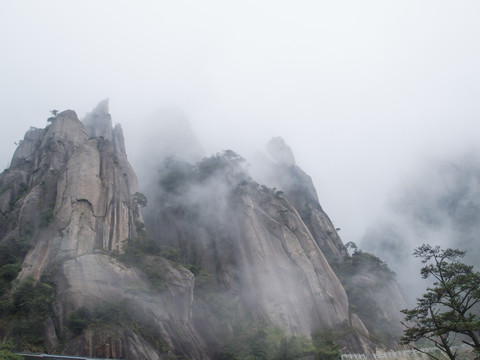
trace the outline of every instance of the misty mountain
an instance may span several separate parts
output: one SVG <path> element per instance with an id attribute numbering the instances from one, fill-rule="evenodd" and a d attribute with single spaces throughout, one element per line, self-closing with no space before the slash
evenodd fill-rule
<path id="1" fill-rule="evenodd" d="M 392 273 L 377 257 L 360 251 L 350 257 L 332 223 L 320 205 L 311 178 L 296 165 L 292 151 L 281 138 L 274 138 L 267 147 L 273 159 L 262 159 L 253 172 L 267 186 L 256 182 L 250 174 L 251 164 L 230 149 L 193 164 L 169 156 L 158 173 L 157 188 L 148 193 L 149 205 L 144 211 L 146 224 L 154 240 L 163 246 L 181 249 L 175 258 L 193 271 L 203 281 L 196 289 L 194 317 L 198 328 L 211 347 L 218 347 L 225 338 L 238 336 L 234 328 L 245 319 L 277 326 L 294 335 L 310 335 L 318 330 L 331 329 L 340 332 L 339 341 L 346 349 L 372 351 L 374 346 L 372 339 L 384 344 L 394 342 L 401 332 L 399 310 L 406 306 Z"/>
<path id="2" fill-rule="evenodd" d="M 2 252 L 2 276 L 1 337 L 13 339 L 16 349 L 34 351 L 62 352 L 74 355 L 134 359 L 161 359 L 168 349 L 174 348 L 178 354 L 192 359 L 205 357 L 202 342 L 192 328 L 190 310 L 193 287 L 193 275 L 186 269 L 174 267 L 170 262 L 158 256 L 142 256 L 143 270 L 128 265 L 130 259 L 121 259 L 119 255 L 129 253 L 131 242 L 141 236 L 143 222 L 139 207 L 141 197 L 137 196 L 137 178 L 126 157 L 122 130 L 118 125 L 112 128 L 107 103 L 102 103 L 88 117 L 87 128 L 80 122 L 74 112 L 69 110 L 59 113 L 46 128 L 29 130 L 13 157 L 11 167 L 0 175 L 0 208 L 2 216 L 0 231 Z"/>
<path id="3" fill-rule="evenodd" d="M 107 101 L 103 101 L 81 122 L 73 111 L 67 110 L 49 119 L 51 123 L 43 129 L 29 129 L 14 155 L 11 166 L 0 175 L 0 281 L 0 337 L 13 340 L 16 349 L 108 358 L 143 359 L 167 359 L 173 356 L 186 359 L 240 359 L 243 352 L 277 353 L 286 358 L 313 353 L 312 342 L 331 334 L 342 351 L 370 352 L 395 346 L 399 333 L 399 310 L 406 306 L 393 274 L 376 256 L 360 251 L 349 255 L 336 230 L 321 206 L 311 179 L 295 163 L 293 153 L 281 138 L 274 138 L 268 146 L 272 159 L 263 159 L 263 172 L 253 171 L 241 156 L 230 150 L 196 160 L 202 147 L 195 145 L 184 152 L 166 145 L 150 154 L 151 171 L 144 172 L 145 195 L 138 192 L 137 177 L 127 159 L 122 129 L 118 124 L 113 128 Z M 189 132 L 170 129 L 169 144 L 176 144 L 174 133 L 190 138 Z M 279 345 L 289 343 L 298 350 L 290 355 Z"/>

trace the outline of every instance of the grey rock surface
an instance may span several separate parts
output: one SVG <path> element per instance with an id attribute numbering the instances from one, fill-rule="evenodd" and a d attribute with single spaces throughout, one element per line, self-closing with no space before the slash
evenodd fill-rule
<path id="1" fill-rule="evenodd" d="M 183 261 L 212 276 L 216 283 L 216 298 L 227 304 L 230 313 L 239 314 L 239 318 L 246 318 L 282 328 L 287 334 L 309 336 L 317 330 L 336 329 L 349 326 L 359 330 L 347 343 L 345 348 L 358 349 L 371 346 L 365 335 L 365 328 L 359 318 L 352 324 L 346 292 L 296 208 L 283 193 L 255 183 L 242 170 L 238 156 L 228 152 L 206 159 L 193 168 L 180 163 L 163 172 L 164 177 L 159 180 L 160 187 L 157 201 L 150 205 L 145 218 L 153 236 L 164 245 L 182 248 L 184 256 Z M 212 309 L 202 297 L 202 288 L 193 302 L 198 310 L 193 313 L 202 336 L 213 346 L 219 343 L 218 338 L 231 331 L 236 319 L 225 318 L 221 309 Z M 174 174 L 177 179 L 188 179 L 171 187 L 170 174 Z"/>
<path id="2" fill-rule="evenodd" d="M 122 129 L 119 125 L 112 128 L 107 102 L 103 102 L 85 119 L 86 127 L 72 110 L 59 113 L 46 128 L 29 130 L 13 156 L 11 167 L 0 175 L 0 244 L 16 239 L 25 239 L 31 247 L 24 259 L 18 281 L 32 277 L 37 282 L 46 270 L 56 269 L 55 301 L 52 305 L 54 317 L 46 319 L 44 335 L 46 348 L 52 350 L 62 343 L 65 353 L 100 357 L 102 350 L 106 355 L 128 359 L 162 359 L 177 354 L 189 359 L 205 359 L 204 345 L 192 326 L 193 275 L 187 270 L 158 257 L 151 260 L 161 272 L 165 286 L 164 290 L 154 290 L 148 276 L 133 266 L 127 267 L 114 257 L 123 254 L 128 241 L 137 241 L 138 229 L 144 226 L 139 206 L 134 195 L 138 192 L 137 178 L 127 159 Z M 113 329 L 93 327 L 79 336 L 73 337 L 67 326 L 70 315 L 83 306 L 92 310 L 105 303 L 122 303 L 135 311 L 135 316 L 157 329 L 163 345 L 158 349 L 125 324 Z M 108 351 L 99 345 L 110 343 Z"/>

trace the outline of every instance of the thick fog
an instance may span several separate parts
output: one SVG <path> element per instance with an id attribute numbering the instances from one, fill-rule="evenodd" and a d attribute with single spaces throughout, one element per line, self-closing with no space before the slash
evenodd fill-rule
<path id="1" fill-rule="evenodd" d="M 113 121 L 121 123 L 125 132 L 127 152 L 134 168 L 144 169 L 148 160 L 145 150 L 161 146 L 162 133 L 171 128 L 158 120 L 164 112 L 188 119 L 198 142 L 194 145 L 208 155 L 229 148 L 248 159 L 257 151 L 263 151 L 272 136 L 282 136 L 294 152 L 297 164 L 312 176 L 322 205 L 338 228 L 344 242 L 360 242 L 365 232 L 383 213 L 384 205 L 404 180 L 413 177 L 425 162 L 436 161 L 467 151 L 478 142 L 480 131 L 480 29 L 478 1 L 299 1 L 201 1 L 23 1 L 5 0 L 0 3 L 0 106 L 2 122 L 0 166 L 7 167 L 18 141 L 30 126 L 44 127 L 52 109 L 74 109 L 81 118 L 101 100 L 108 97 Z"/>
<path id="2" fill-rule="evenodd" d="M 387 262 L 397 274 L 397 278 L 411 301 L 423 292 L 426 282 L 419 277 L 420 269 L 424 264 L 417 258 L 411 256 L 413 249 L 424 243 L 434 244 L 444 248 L 451 247 L 466 251 L 463 261 L 471 265 L 480 266 L 480 249 L 479 245 L 480 231 L 480 148 L 474 148 L 470 152 L 460 155 L 453 155 L 440 160 L 425 161 L 410 178 L 405 180 L 391 195 L 382 213 L 369 227 L 361 241 L 362 248 L 373 252 Z"/>

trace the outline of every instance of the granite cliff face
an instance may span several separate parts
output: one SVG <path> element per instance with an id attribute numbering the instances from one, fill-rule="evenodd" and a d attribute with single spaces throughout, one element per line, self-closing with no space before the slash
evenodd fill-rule
<path id="1" fill-rule="evenodd" d="M 208 275 L 209 283 L 196 288 L 194 315 L 197 327 L 211 348 L 216 348 L 226 334 L 234 335 L 235 323 L 245 318 L 279 327 L 291 334 L 309 336 L 316 331 L 331 329 L 338 330 L 353 329 L 344 338 L 345 349 L 360 351 L 371 351 L 373 345 L 368 339 L 369 332 L 358 317 L 350 312 L 348 299 L 345 290 L 323 254 L 312 232 L 287 194 L 256 183 L 247 174 L 242 165 L 244 160 L 230 150 L 206 159 L 194 166 L 170 159 L 161 171 L 160 186 L 157 201 L 149 206 L 145 213 L 147 224 L 156 240 L 166 246 L 182 249 L 182 262 L 188 264 L 200 274 Z M 315 205 L 315 210 L 328 221 L 326 229 L 320 230 L 337 233 L 319 206 Z M 222 306 L 238 316 L 225 316 Z M 212 293 L 216 296 L 215 308 L 210 305 Z M 299 201 L 306 208 L 312 204 Z M 319 227 L 324 224 L 313 223 Z"/>
<path id="2" fill-rule="evenodd" d="M 393 343 L 400 337 L 402 330 L 400 322 L 402 318 L 400 310 L 407 307 L 405 299 L 396 281 L 394 275 L 382 261 L 371 254 L 358 250 L 351 256 L 348 252 L 331 220 L 321 207 L 316 190 L 310 177 L 301 169 L 295 165 L 293 154 L 287 157 L 293 160 L 286 163 L 284 154 L 291 154 L 291 150 L 282 138 L 273 138 L 268 144 L 267 149 L 274 160 L 274 164 L 268 164 L 266 173 L 268 181 L 286 192 L 285 197 L 289 199 L 310 231 L 315 241 L 347 291 L 350 307 L 355 309 L 353 315 L 360 318 L 368 330 L 371 338 L 381 339 L 385 343 Z"/>
<path id="3" fill-rule="evenodd" d="M 406 306 L 401 293 L 393 277 L 386 278 L 376 274 L 377 269 L 370 262 L 376 265 L 379 260 L 373 256 L 367 258 L 365 267 L 357 267 L 357 258 L 349 255 L 334 226 L 320 205 L 311 178 L 295 165 L 293 154 L 281 138 L 275 138 L 267 147 L 275 161 L 263 166 L 269 184 L 275 184 L 275 189 L 258 184 L 249 176 L 243 158 L 229 150 L 192 165 L 169 157 L 159 172 L 157 191 L 149 194 L 151 201 L 145 213 L 147 225 L 156 241 L 165 246 L 181 249 L 181 262 L 209 281 L 196 286 L 194 304 L 195 324 L 210 348 L 220 347 L 225 336 L 235 337 L 235 323 L 245 318 L 279 327 L 291 334 L 309 336 L 317 331 L 333 330 L 343 334 L 339 341 L 345 351 L 370 352 L 383 341 L 390 341 L 400 334 L 398 325 L 384 337 L 379 332 L 378 324 L 398 324 L 400 317 L 399 310 Z M 373 305 L 374 311 L 365 311 L 366 303 L 359 304 L 358 291 Z M 225 316 L 225 312 L 237 314 L 233 316 Z M 213 293 L 215 307 L 211 306 Z"/>
<path id="4" fill-rule="evenodd" d="M 195 333 L 191 324 L 191 305 L 193 298 L 193 275 L 186 269 L 175 267 L 166 260 L 152 258 L 153 267 L 161 270 L 163 288 L 152 289 L 151 282 L 145 272 L 134 266 L 127 266 L 119 260 L 129 244 L 141 241 L 144 226 L 139 207 L 136 176 L 127 159 L 122 130 L 119 125 L 112 128 L 107 102 L 102 102 L 86 119 L 86 127 L 71 110 L 59 113 L 45 129 L 30 129 L 15 153 L 10 168 L 0 175 L 0 208 L 1 214 L 0 245 L 10 248 L 21 240 L 28 243 L 28 252 L 23 260 L 17 280 L 20 284 L 9 291 L 12 297 L 18 296 L 19 287 L 33 278 L 34 283 L 41 284 L 45 273 L 53 274 L 53 301 L 44 320 L 45 350 L 59 349 L 60 343 L 71 354 L 132 359 L 161 359 L 170 352 L 187 355 L 191 358 L 203 358 L 202 342 Z M 113 329 L 110 324 L 90 325 L 85 332 L 73 335 L 68 326 L 71 316 L 81 309 L 91 312 L 106 304 L 119 304 L 134 316 L 136 326 L 126 326 L 124 319 Z M 153 327 L 158 342 L 152 342 L 133 330 L 139 324 Z M 15 330 L 15 310 L 4 315 L 5 335 Z"/>

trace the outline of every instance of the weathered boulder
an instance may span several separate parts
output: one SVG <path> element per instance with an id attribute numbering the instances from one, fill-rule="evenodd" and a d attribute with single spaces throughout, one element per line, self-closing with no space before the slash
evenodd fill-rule
<path id="1" fill-rule="evenodd" d="M 109 324 L 101 326 L 93 331 L 88 331 L 72 342 L 67 348 L 68 352 L 83 356 L 105 356 L 101 353 L 92 351 L 96 344 L 113 343 L 108 351 L 112 351 L 115 358 L 138 359 L 139 353 L 143 359 L 163 359 L 167 352 L 180 354 L 189 359 L 201 359 L 206 357 L 204 350 L 205 345 L 193 329 L 191 309 L 193 298 L 193 274 L 181 267 L 175 266 L 165 259 L 158 259 L 160 268 L 165 275 L 165 289 L 161 291 L 153 290 L 143 272 L 133 267 L 127 267 L 110 256 L 99 254 L 88 254 L 64 262 L 59 272 L 59 277 L 56 307 L 59 322 L 66 322 L 69 314 L 83 307 L 94 312 L 96 307 L 107 304 L 121 304 L 129 315 L 127 324 L 120 329 L 112 330 Z M 157 344 L 147 343 L 131 329 L 130 322 L 134 323 L 134 327 L 144 327 L 156 337 Z M 66 329 L 65 323 L 60 323 L 59 328 Z"/>

